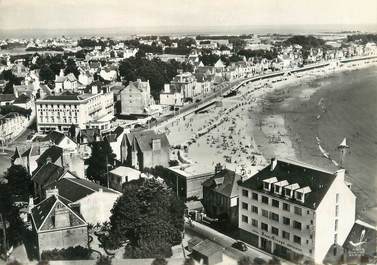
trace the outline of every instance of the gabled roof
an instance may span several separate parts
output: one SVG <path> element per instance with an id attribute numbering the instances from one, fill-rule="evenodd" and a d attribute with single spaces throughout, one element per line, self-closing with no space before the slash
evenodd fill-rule
<path id="1" fill-rule="evenodd" d="M 59 145 L 64 138 L 67 137 L 73 141 L 73 140 L 64 134 L 60 132 L 56 131 L 50 131 L 47 136 L 46 136 L 40 141 L 45 142 L 51 142 L 55 144 L 55 145 Z"/>
<path id="2" fill-rule="evenodd" d="M 197 252 L 204 256 L 208 257 L 218 252 L 222 252 L 222 250 L 223 248 L 219 245 L 207 239 L 207 240 L 201 242 L 194 246 L 192 249 Z"/>
<path id="3" fill-rule="evenodd" d="M 306 194 L 304 202 L 292 199 L 291 202 L 297 204 L 313 209 L 316 209 L 332 184 L 336 177 L 335 173 L 329 172 L 325 170 L 313 167 L 310 165 L 295 161 L 278 159 L 274 168 L 271 170 L 273 163 L 267 166 L 256 174 L 240 184 L 240 186 L 263 192 L 263 181 L 275 177 L 277 181 L 287 180 L 289 184 L 293 184 L 297 183 L 300 187 L 310 187 L 311 192 Z M 280 196 L 272 192 L 268 195 L 280 197 Z"/>
<path id="4" fill-rule="evenodd" d="M 29 96 L 28 96 L 24 94 L 21 94 L 14 102 L 14 104 L 19 104 L 26 103 L 32 100 L 31 99 Z"/>
<path id="5" fill-rule="evenodd" d="M 61 178 L 65 172 L 64 168 L 48 162 L 49 163 L 47 163 L 43 165 L 38 169 L 36 171 L 31 178 L 33 182 L 35 182 L 42 186 L 49 185 L 49 184 L 54 182 Z"/>
<path id="6" fill-rule="evenodd" d="M 212 190 L 225 196 L 229 198 L 236 197 L 238 196 L 238 181 L 241 180 L 241 176 L 235 173 L 235 172 L 228 169 L 223 169 L 215 174 L 214 176 L 209 179 L 208 179 L 202 184 L 205 188 L 206 187 L 212 188 Z"/>
<path id="7" fill-rule="evenodd" d="M 69 73 L 66 77 L 65 79 L 70 82 L 74 82 L 77 81 L 77 80 L 74 74 L 73 73 Z"/>
<path id="8" fill-rule="evenodd" d="M 63 149 L 57 146 L 53 145 L 54 146 L 51 146 L 42 153 L 40 157 L 36 160 L 38 164 L 39 165 L 44 164 L 46 163 L 48 158 L 52 160 L 50 161 L 53 163 L 57 161 L 63 154 Z"/>
<path id="9" fill-rule="evenodd" d="M 63 197 L 71 202 L 75 202 L 95 192 L 100 192 L 102 189 L 102 192 L 107 192 L 117 194 L 119 193 L 113 190 L 112 190 L 90 181 L 85 179 L 77 178 L 62 178 L 56 182 L 50 184 L 46 186 L 46 189 L 51 188 L 57 188 L 59 192 L 59 195 Z"/>
<path id="10" fill-rule="evenodd" d="M 155 139 L 160 139 L 161 141 L 161 148 L 169 148 L 170 146 L 169 142 L 165 133 L 158 134 L 153 130 L 148 130 L 146 131 L 134 132 L 126 134 L 126 135 L 129 139 L 135 139 L 137 142 L 139 146 L 142 151 L 147 151 L 152 150 L 152 141 Z M 131 141 L 132 144 L 132 140 Z"/>
<path id="11" fill-rule="evenodd" d="M 8 101 L 12 101 L 16 99 L 15 95 L 13 94 L 0 94 L 0 102 Z"/>
<path id="12" fill-rule="evenodd" d="M 37 231 L 53 229 L 58 228 L 64 228 L 62 227 L 55 227 L 55 223 L 53 218 L 50 217 L 55 214 L 53 210 L 59 205 L 59 208 L 64 207 L 69 211 L 70 217 L 70 226 L 65 228 L 73 227 L 77 226 L 86 225 L 84 218 L 78 213 L 72 210 L 68 205 L 69 201 L 62 197 L 58 195 L 52 195 L 38 204 L 31 210 L 31 214 L 34 225 Z"/>

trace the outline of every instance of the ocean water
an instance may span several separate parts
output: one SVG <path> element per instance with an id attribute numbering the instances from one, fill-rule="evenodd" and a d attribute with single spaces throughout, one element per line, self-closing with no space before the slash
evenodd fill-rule
<path id="1" fill-rule="evenodd" d="M 345 136 L 350 148 L 344 159 L 344 167 L 348 175 L 347 179 L 352 183 L 352 191 L 357 195 L 358 215 L 362 215 L 369 209 L 377 206 L 377 88 L 377 66 L 372 66 L 368 68 L 338 73 L 325 78 L 298 85 L 290 88 L 290 93 L 297 96 L 303 89 L 312 89 L 316 91 L 307 101 L 291 100 L 292 104 L 279 103 L 274 109 L 275 113 L 283 115 L 290 133 L 290 137 L 294 143 L 297 159 L 328 169 L 336 168 L 328 159 L 324 158 L 319 149 L 315 138 L 320 137 L 323 148 L 328 151 L 333 159 L 340 162 L 340 153 L 337 148 Z"/>

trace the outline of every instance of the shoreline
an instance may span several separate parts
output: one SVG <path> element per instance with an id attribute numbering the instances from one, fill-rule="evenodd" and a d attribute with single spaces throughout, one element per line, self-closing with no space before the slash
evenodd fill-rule
<path id="1" fill-rule="evenodd" d="M 301 154 L 300 138 L 292 129 L 284 116 L 274 113 L 273 107 L 274 103 L 270 104 L 266 99 L 270 97 L 280 100 L 279 104 L 290 104 L 298 99 L 301 104 L 306 104 L 314 94 L 320 90 L 321 86 L 300 89 L 300 93 L 296 95 L 297 88 L 309 83 L 328 78 L 339 73 L 367 68 L 377 63 L 375 62 L 369 63 L 365 60 L 348 63 L 339 67 L 329 69 L 330 67 L 314 69 L 303 72 L 287 77 L 278 77 L 283 81 L 273 82 L 273 78 L 260 81 L 255 81 L 240 87 L 237 95 L 232 97 L 219 99 L 222 105 L 207 110 L 207 113 L 192 115 L 181 121 L 176 121 L 171 124 L 167 124 L 164 128 L 168 135 L 169 140 L 173 146 L 184 146 L 188 141 L 187 150 L 183 156 L 187 162 L 199 167 L 203 170 L 212 171 L 216 163 L 222 163 L 226 167 L 240 173 L 244 173 L 246 177 L 252 175 L 265 166 L 271 157 L 279 157 L 300 160 Z M 198 136 L 197 132 L 201 131 L 208 125 L 212 125 L 218 122 L 214 128 L 202 135 Z M 231 107 L 235 109 L 227 112 Z M 183 166 L 188 164 L 183 162 Z"/>

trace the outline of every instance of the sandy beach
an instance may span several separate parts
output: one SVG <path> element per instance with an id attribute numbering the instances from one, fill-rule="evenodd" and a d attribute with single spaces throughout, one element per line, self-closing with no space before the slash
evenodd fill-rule
<path id="1" fill-rule="evenodd" d="M 227 98 L 219 98 L 219 102 L 216 106 L 209 108 L 203 113 L 194 114 L 183 119 L 169 123 L 162 129 L 167 132 L 170 143 L 174 146 L 181 146 L 184 159 L 184 162 L 192 163 L 202 167 L 207 170 L 213 168 L 217 163 L 221 163 L 227 167 L 247 177 L 252 175 L 268 163 L 272 157 L 289 158 L 300 160 L 331 170 L 336 170 L 335 166 L 325 159 L 315 144 L 315 137 L 308 139 L 301 134 L 303 130 L 314 130 L 316 122 L 324 120 L 326 110 L 318 98 L 315 108 L 311 107 L 314 98 L 323 86 L 330 85 L 333 77 L 340 73 L 346 73 L 359 69 L 370 67 L 373 64 L 361 61 L 346 64 L 341 67 L 316 69 L 289 76 L 266 80 L 249 83 L 240 88 L 238 95 Z M 305 115 L 306 121 L 301 120 L 299 115 L 293 113 L 297 107 L 307 109 L 312 112 Z M 357 195 L 361 197 L 364 202 L 370 192 L 362 193 L 363 188 L 356 184 Z M 362 203 L 362 209 L 375 207 L 376 203 Z M 296 126 L 304 128 L 300 130 Z M 310 141 L 309 145 L 306 141 Z"/>

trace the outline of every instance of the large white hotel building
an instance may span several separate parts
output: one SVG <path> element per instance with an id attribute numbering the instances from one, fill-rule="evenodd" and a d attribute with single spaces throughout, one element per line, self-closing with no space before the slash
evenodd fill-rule
<path id="1" fill-rule="evenodd" d="M 294 261 L 305 259 L 321 264 L 329 249 L 336 244 L 342 246 L 355 222 L 355 214 L 356 198 L 350 189 L 350 184 L 345 181 L 345 170 L 343 169 L 333 172 L 322 170 L 309 165 L 294 161 L 273 159 L 269 165 L 250 178 L 240 184 L 239 205 L 239 225 L 241 239 L 269 253 Z"/>
<path id="2" fill-rule="evenodd" d="M 47 132 L 53 130 L 65 132 L 67 132 L 73 124 L 81 129 L 90 128 L 97 128 L 101 130 L 110 128 L 110 123 L 114 116 L 113 93 L 106 89 L 99 91 L 96 88 L 91 91 L 93 93 L 77 94 L 70 94 L 52 95 L 36 101 L 37 130 L 41 132 Z"/>

